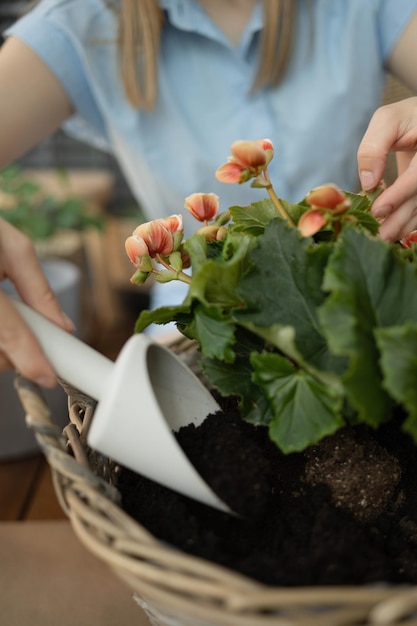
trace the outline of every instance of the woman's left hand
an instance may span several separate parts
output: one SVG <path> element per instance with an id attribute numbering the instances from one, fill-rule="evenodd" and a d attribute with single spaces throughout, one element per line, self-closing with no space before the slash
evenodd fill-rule
<path id="1" fill-rule="evenodd" d="M 380 107 L 374 114 L 359 147 L 358 154 L 358 162 L 359 174 L 362 186 L 366 190 L 372 190 L 383 177 L 388 153 L 392 151 L 396 152 L 398 171 L 398 178 L 377 199 L 374 204 L 372 210 L 373 215 L 382 220 L 380 231 L 380 237 L 390 241 L 398 240 L 417 229 L 417 98 L 413 97 L 391 104 Z"/>

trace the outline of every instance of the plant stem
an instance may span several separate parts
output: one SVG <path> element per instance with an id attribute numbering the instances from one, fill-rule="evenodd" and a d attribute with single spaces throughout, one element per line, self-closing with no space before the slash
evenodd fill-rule
<path id="1" fill-rule="evenodd" d="M 282 219 L 287 220 L 290 226 L 295 227 L 295 225 L 275 192 L 271 184 L 267 189 L 268 193 L 272 201 L 276 207 L 278 212 Z"/>
<path id="2" fill-rule="evenodd" d="M 158 254 L 156 254 L 155 257 L 159 264 L 166 269 L 162 271 L 166 271 L 174 275 L 173 280 L 178 280 L 187 284 L 191 284 L 191 277 L 183 271 L 179 271 L 170 265 Z M 156 275 L 161 275 L 161 271 L 154 269 L 153 272 Z"/>
<path id="3" fill-rule="evenodd" d="M 160 264 L 164 267 L 169 271 L 172 271 L 173 268 L 162 258 L 160 254 L 156 254 L 155 257 L 159 264 Z"/>
<path id="4" fill-rule="evenodd" d="M 269 173 L 265 167 L 264 173 L 264 177 L 269 184 L 266 187 L 269 195 L 278 212 L 282 219 L 287 220 L 290 226 L 295 227 L 294 223 L 290 217 L 275 191 L 270 180 Z"/>
<path id="5" fill-rule="evenodd" d="M 167 270 L 160 270 L 154 269 L 153 268 L 152 273 L 157 276 L 161 276 L 167 272 L 173 275 L 172 280 L 178 280 L 182 282 L 187 284 L 191 284 L 191 276 L 187 275 L 185 272 L 181 271 L 182 272 L 178 272 L 173 268 L 171 268 Z"/>

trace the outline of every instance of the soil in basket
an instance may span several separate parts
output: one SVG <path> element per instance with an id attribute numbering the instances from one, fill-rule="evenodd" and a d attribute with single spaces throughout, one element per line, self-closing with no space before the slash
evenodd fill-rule
<path id="1" fill-rule="evenodd" d="M 209 416 L 200 427 L 185 427 L 177 434 L 180 444 L 207 482 L 241 516 L 230 516 L 175 493 L 124 468 L 118 473 L 118 486 L 122 494 L 124 509 L 158 538 L 187 552 L 221 564 L 267 584 L 286 586 L 360 584 L 383 581 L 391 583 L 417 583 L 417 449 L 410 438 L 400 431 L 401 417 L 376 432 L 363 426 L 344 429 L 305 452 L 284 455 L 269 441 L 267 429 L 246 424 L 230 407 L 225 412 Z"/>

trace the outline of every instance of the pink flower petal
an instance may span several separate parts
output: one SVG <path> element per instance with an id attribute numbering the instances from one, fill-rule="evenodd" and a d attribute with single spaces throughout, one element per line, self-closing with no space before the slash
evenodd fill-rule
<path id="1" fill-rule="evenodd" d="M 139 236 L 132 235 L 126 239 L 125 244 L 125 248 L 128 256 L 131 262 L 136 266 L 138 261 L 141 257 L 149 255 L 149 251 L 147 246 L 144 240 Z"/>
<path id="2" fill-rule="evenodd" d="M 182 215 L 178 214 L 174 214 L 164 219 L 165 226 L 166 226 L 169 231 L 173 234 L 180 231 L 182 232 L 183 230 L 183 220 Z"/>
<path id="3" fill-rule="evenodd" d="M 326 223 L 326 218 L 322 211 L 315 209 L 311 209 L 304 213 L 299 220 L 298 225 L 298 229 L 303 237 L 308 237 L 313 235 L 317 233 Z"/>
<path id="4" fill-rule="evenodd" d="M 215 174 L 216 179 L 220 182 L 229 184 L 230 183 L 242 183 L 244 176 L 244 170 L 241 165 L 234 162 L 229 162 L 219 167 L 216 171 Z"/>

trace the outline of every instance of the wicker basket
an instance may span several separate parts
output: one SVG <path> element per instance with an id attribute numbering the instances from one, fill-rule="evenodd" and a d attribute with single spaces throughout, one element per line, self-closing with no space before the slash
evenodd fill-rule
<path id="1" fill-rule="evenodd" d="M 119 494 L 112 482 L 118 467 L 108 459 L 89 450 L 86 444 L 86 434 L 94 413 L 95 401 L 62 384 L 69 396 L 69 410 L 70 422 L 63 432 L 55 425 L 39 388 L 25 379 L 17 376 L 16 387 L 25 411 L 28 426 L 33 429 L 49 463 L 57 496 L 79 539 L 91 552 L 108 564 L 133 592 L 136 601 L 146 613 L 152 626 L 310 626 L 417 625 L 417 587 L 384 585 L 351 587 L 271 588 L 204 560 L 178 551 L 160 542 L 121 509 Z M 128 592 L 126 602 L 131 601 Z"/>

